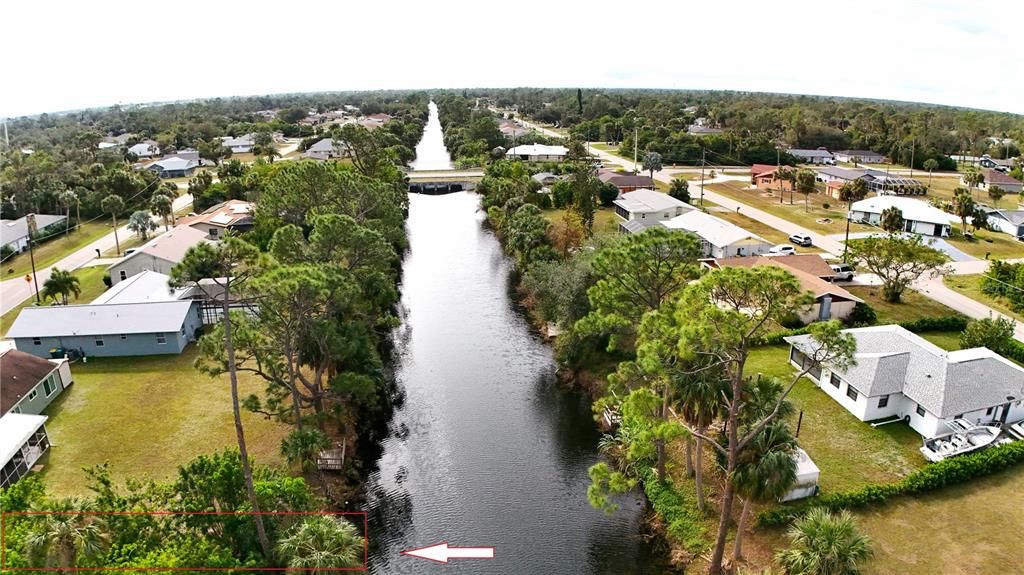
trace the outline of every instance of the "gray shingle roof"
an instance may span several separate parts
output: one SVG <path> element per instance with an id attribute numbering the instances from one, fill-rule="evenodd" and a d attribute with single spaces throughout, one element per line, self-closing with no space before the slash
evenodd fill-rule
<path id="1" fill-rule="evenodd" d="M 830 158 L 832 157 L 832 153 L 826 150 L 818 149 L 789 149 L 785 151 L 794 156 L 808 158 L 813 158 L 817 157 Z"/>
<path id="2" fill-rule="evenodd" d="M 137 303 L 26 307 L 21 312 L 7 333 L 8 338 L 45 337 L 58 337 L 90 335 L 148 333 L 163 333 L 176 332 L 180 330 L 194 302 L 189 300 L 177 301 Z"/>
<path id="3" fill-rule="evenodd" d="M 897 325 L 887 325 L 843 330 L 855 338 L 857 344 L 856 365 L 844 371 L 837 370 L 841 377 L 856 389 L 870 397 L 900 392 L 937 417 L 944 418 L 968 412 L 1005 404 L 1008 396 L 1024 398 L 1024 369 L 986 348 L 977 348 L 948 352 Z M 784 338 L 788 342 L 802 350 L 813 349 L 816 343 L 807 335 Z"/>
<path id="4" fill-rule="evenodd" d="M 4 220 L 0 221 L 0 244 L 5 244 L 12 243 L 28 236 L 26 216 L 15 220 Z M 65 221 L 65 216 L 61 215 L 35 214 L 36 224 L 37 230 L 42 230 L 49 226 Z"/>

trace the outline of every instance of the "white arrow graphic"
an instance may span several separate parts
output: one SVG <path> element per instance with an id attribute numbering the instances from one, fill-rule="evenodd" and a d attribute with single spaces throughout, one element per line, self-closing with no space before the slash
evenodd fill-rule
<path id="1" fill-rule="evenodd" d="M 450 559 L 494 559 L 495 547 L 449 547 L 448 542 L 445 541 L 438 544 L 404 551 L 401 554 L 428 560 L 440 563 L 447 564 Z"/>

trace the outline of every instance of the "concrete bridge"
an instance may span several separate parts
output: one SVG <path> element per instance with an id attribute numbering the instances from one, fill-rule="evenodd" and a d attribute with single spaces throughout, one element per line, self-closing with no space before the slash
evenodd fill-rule
<path id="1" fill-rule="evenodd" d="M 414 170 L 407 173 L 407 179 L 409 186 L 409 191 L 418 193 L 431 194 L 441 194 L 474 189 L 477 183 L 482 179 L 484 172 L 482 168 L 470 168 L 468 169 L 431 170 Z"/>

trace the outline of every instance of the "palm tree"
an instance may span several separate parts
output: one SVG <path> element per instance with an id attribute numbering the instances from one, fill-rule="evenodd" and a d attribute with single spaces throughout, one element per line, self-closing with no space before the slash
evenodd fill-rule
<path id="1" fill-rule="evenodd" d="M 796 189 L 805 196 L 805 212 L 809 211 L 808 202 L 810 194 L 816 192 L 816 174 L 812 170 L 802 169 L 797 173 L 796 180 Z"/>
<path id="2" fill-rule="evenodd" d="M 963 175 L 963 183 L 967 184 L 972 199 L 973 197 L 973 188 L 981 184 L 986 180 L 984 176 L 980 171 L 973 169 Z"/>
<path id="3" fill-rule="evenodd" d="M 354 525 L 346 520 L 324 515 L 317 515 L 306 520 L 289 531 L 277 544 L 277 552 L 289 568 L 304 573 L 312 573 L 316 570 L 361 567 L 366 542 Z"/>
<path id="4" fill-rule="evenodd" d="M 902 215 L 902 211 L 896 206 L 892 206 L 883 210 L 880 216 L 880 227 L 888 233 L 893 234 L 904 230 L 904 219 Z"/>
<path id="5" fill-rule="evenodd" d="M 741 460 L 738 464 L 734 478 L 737 491 L 743 502 L 737 527 L 734 549 L 734 563 L 738 563 L 742 556 L 742 539 L 751 502 L 767 502 L 779 500 L 792 486 L 796 480 L 796 462 L 793 456 L 797 444 L 784 421 L 777 421 L 768 425 L 741 454 Z"/>
<path id="6" fill-rule="evenodd" d="M 149 232 L 156 230 L 158 226 L 152 219 L 152 215 L 148 212 L 140 210 L 133 213 L 129 218 L 128 229 L 137 233 L 144 242 L 148 237 Z"/>
<path id="7" fill-rule="evenodd" d="M 698 509 L 702 511 L 706 508 L 703 487 L 703 470 L 704 466 L 703 455 L 704 440 L 701 436 L 705 435 L 708 428 L 721 414 L 722 406 L 722 395 L 726 389 L 724 380 L 716 369 L 701 369 L 691 375 L 687 375 L 675 382 L 676 392 L 681 404 L 681 416 L 697 431 L 695 455 L 696 461 L 693 471 L 694 475 Z M 690 440 L 687 441 L 687 451 L 690 446 Z"/>
<path id="8" fill-rule="evenodd" d="M 862 200 L 866 197 L 868 190 L 867 182 L 859 178 L 848 182 L 842 185 L 839 191 L 839 200 L 847 202 L 847 207 L 846 238 L 844 244 L 843 262 L 847 262 L 847 254 L 849 241 L 850 225 L 850 212 L 853 202 Z"/>
<path id="9" fill-rule="evenodd" d="M 933 158 L 929 158 L 923 162 L 923 168 L 928 171 L 929 175 L 928 186 L 930 189 L 932 182 L 932 172 L 940 166 L 937 160 Z"/>
<path id="10" fill-rule="evenodd" d="M 75 276 L 72 272 L 54 268 L 49 277 L 44 283 L 41 295 L 45 298 L 49 298 L 55 301 L 60 298 L 63 305 L 67 305 L 69 295 L 74 295 L 76 299 L 80 296 L 81 291 L 79 278 Z"/>
<path id="11" fill-rule="evenodd" d="M 169 228 L 169 224 L 173 215 L 173 198 L 164 194 L 160 193 L 155 195 L 151 198 L 150 207 L 154 214 L 161 216 L 165 226 L 165 230 Z"/>
<path id="12" fill-rule="evenodd" d="M 86 499 L 68 498 L 57 502 L 46 509 L 47 514 L 35 515 L 39 522 L 29 533 L 25 541 L 25 547 L 33 564 L 55 567 L 59 574 L 70 573 L 76 569 L 79 557 L 91 558 L 99 556 L 105 549 L 107 542 L 106 528 L 101 516 L 88 512 L 93 509 L 92 503 Z"/>
<path id="13" fill-rule="evenodd" d="M 58 197 L 61 204 L 65 207 L 66 213 L 66 229 L 65 234 L 69 236 L 70 228 L 70 207 L 78 202 L 78 195 L 72 190 L 68 189 L 60 193 Z"/>
<path id="14" fill-rule="evenodd" d="M 318 429 L 312 428 L 304 429 L 300 428 L 293 431 L 282 441 L 281 450 L 282 454 L 290 464 L 298 463 L 304 471 L 309 471 L 319 451 L 329 448 L 330 443 L 326 435 Z"/>
<path id="15" fill-rule="evenodd" d="M 955 215 L 961 218 L 962 226 L 962 232 L 966 234 L 967 218 L 974 214 L 975 203 L 969 191 L 963 187 L 959 187 L 954 190 L 953 206 Z"/>
<path id="16" fill-rule="evenodd" d="M 858 533 L 853 516 L 846 510 L 836 515 L 821 507 L 816 507 L 795 522 L 786 535 L 791 540 L 791 547 L 779 553 L 776 557 L 789 575 L 856 575 L 860 573 L 860 564 L 872 556 L 870 539 Z"/>
<path id="17" fill-rule="evenodd" d="M 1001 187 L 997 185 L 990 185 L 988 191 L 988 195 L 993 201 L 994 205 L 998 208 L 998 204 L 1000 199 L 1005 195 L 1005 191 Z"/>
<path id="18" fill-rule="evenodd" d="M 121 252 L 119 245 L 119 241 L 117 233 L 117 214 L 124 211 L 125 205 L 125 201 L 119 196 L 114 194 L 110 194 L 103 199 L 100 204 L 103 211 L 111 214 L 112 216 L 116 250 L 119 256 Z"/>

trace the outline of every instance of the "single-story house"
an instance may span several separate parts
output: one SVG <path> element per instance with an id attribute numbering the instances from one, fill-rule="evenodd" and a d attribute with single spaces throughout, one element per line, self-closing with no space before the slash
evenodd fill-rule
<path id="1" fill-rule="evenodd" d="M 45 427 L 47 416 L 16 413 L 9 413 L 0 417 L 0 489 L 7 488 L 29 473 L 50 446 Z"/>
<path id="2" fill-rule="evenodd" d="M 761 164 L 753 164 L 751 168 L 751 184 L 755 185 L 758 189 L 772 190 L 793 191 L 793 184 L 791 181 L 778 178 L 777 176 L 780 170 L 780 166 Z M 794 168 L 785 167 L 789 170 Z"/>
<path id="3" fill-rule="evenodd" d="M 303 157 L 319 160 L 327 160 L 332 158 L 343 157 L 348 154 L 348 146 L 343 142 L 339 141 L 335 142 L 332 138 L 323 138 L 311 146 L 303 153 Z"/>
<path id="4" fill-rule="evenodd" d="M 64 356 L 65 350 L 77 350 L 85 356 L 117 356 L 178 354 L 191 342 L 197 338 L 197 332 L 202 328 L 201 303 L 198 299 L 139 303 L 118 303 L 29 307 L 23 309 L 7 333 L 7 337 L 14 340 L 17 349 L 43 358 Z"/>
<path id="5" fill-rule="evenodd" d="M 736 225 L 699 210 L 694 209 L 667 221 L 661 221 L 661 225 L 670 229 L 691 232 L 700 238 L 703 257 L 722 258 L 765 254 L 772 247 L 772 243 Z"/>
<path id="6" fill-rule="evenodd" d="M 531 178 L 539 183 L 543 186 L 548 186 L 565 178 L 565 176 L 560 176 L 550 172 L 539 172 L 531 176 Z"/>
<path id="7" fill-rule="evenodd" d="M 818 164 L 827 164 L 834 161 L 833 154 L 824 148 L 810 149 L 791 149 L 784 150 L 788 154 L 796 158 L 803 163 Z"/>
<path id="8" fill-rule="evenodd" d="M 598 179 L 605 183 L 610 183 L 618 188 L 620 193 L 632 192 L 641 189 L 651 189 L 655 188 L 655 182 L 650 176 L 607 170 L 601 170 L 598 174 Z"/>
<path id="9" fill-rule="evenodd" d="M 160 159 L 147 165 L 146 169 L 157 174 L 162 178 L 191 177 L 196 169 L 199 165 L 199 161 L 177 156 L 173 156 Z"/>
<path id="10" fill-rule="evenodd" d="M 771 257 L 759 256 L 748 256 L 719 259 L 707 261 L 705 265 L 712 269 L 724 267 L 751 267 L 763 265 L 773 265 L 784 269 L 795 277 L 803 290 L 813 293 L 815 301 L 812 305 L 797 314 L 801 322 L 806 323 L 836 319 L 842 320 L 849 316 L 857 303 L 863 303 L 861 299 L 839 286 L 801 269 L 809 260 L 790 266 L 787 260 L 796 256 Z M 812 255 L 820 260 L 820 256 Z"/>
<path id="11" fill-rule="evenodd" d="M 513 140 L 531 133 L 530 129 L 524 127 L 513 121 L 507 120 L 501 120 L 499 123 L 499 129 L 506 139 Z"/>
<path id="12" fill-rule="evenodd" d="M 846 183 L 863 177 L 867 174 L 865 170 L 850 169 L 832 166 L 817 170 L 816 180 L 826 183 L 833 182 Z"/>
<path id="13" fill-rule="evenodd" d="M 9 349 L 0 353 L 0 417 L 9 413 L 20 413 L 38 415 L 73 382 L 68 359 L 45 359 L 14 349 Z"/>
<path id="14" fill-rule="evenodd" d="M 859 179 L 865 180 L 869 190 L 881 195 L 922 195 L 927 193 L 927 186 L 919 180 L 878 170 L 868 168 L 860 169 L 849 169 L 831 166 L 818 170 L 816 180 L 826 183 L 827 190 L 837 190 L 842 184 Z M 831 189 L 827 184 L 832 184 Z"/>
<path id="15" fill-rule="evenodd" d="M 237 137 L 226 136 L 221 138 L 223 146 L 230 149 L 233 154 L 242 153 L 251 153 L 255 145 L 255 138 L 254 134 L 244 134 L 244 135 Z"/>
<path id="16" fill-rule="evenodd" d="M 224 236 L 227 231 L 244 232 L 252 229 L 254 223 L 252 214 L 254 206 L 250 202 L 235 199 L 226 201 L 211 207 L 200 214 L 179 219 L 179 226 L 187 226 L 204 232 L 209 240 L 216 240 Z"/>
<path id="17" fill-rule="evenodd" d="M 152 140 L 146 140 L 128 148 L 128 152 L 138 158 L 152 158 L 160 155 L 161 151 L 158 143 Z"/>
<path id="18" fill-rule="evenodd" d="M 1015 193 L 1020 194 L 1022 191 L 1022 182 L 998 170 L 992 169 L 981 170 L 985 180 L 977 186 L 983 190 L 987 190 L 992 186 L 997 186 L 1007 193 Z"/>
<path id="19" fill-rule="evenodd" d="M 24 216 L 15 220 L 0 220 L 0 245 L 8 246 L 16 252 L 24 251 L 28 246 L 29 235 L 28 222 L 28 216 Z M 66 227 L 66 217 L 62 215 L 34 214 L 36 229 L 35 237 L 41 237 Z"/>
<path id="20" fill-rule="evenodd" d="M 113 285 L 145 270 L 151 270 L 165 274 L 169 274 L 174 265 L 182 261 L 188 249 L 200 243 L 209 241 L 207 231 L 198 229 L 185 225 L 177 225 L 169 231 L 151 240 L 131 254 L 111 265 L 107 270 Z"/>
<path id="21" fill-rule="evenodd" d="M 965 419 L 974 424 L 1015 422 L 1024 418 L 1024 369 L 986 348 L 947 351 L 896 324 L 843 330 L 856 340 L 855 364 L 845 369 L 829 364 L 811 370 L 809 377 L 827 394 L 863 422 L 895 417 L 902 419 L 926 439 L 951 432 L 946 423 L 955 419 Z M 800 368 L 819 347 L 809 334 L 784 338 L 791 345 L 789 362 Z"/>
<path id="22" fill-rule="evenodd" d="M 938 237 L 948 237 L 951 232 L 951 216 L 923 201 L 911 198 L 892 196 L 877 196 L 854 202 L 847 217 L 854 221 L 867 223 L 871 225 L 879 225 L 881 220 L 881 214 L 886 208 L 895 207 L 901 211 L 904 222 L 904 231 L 917 234 Z"/>
<path id="23" fill-rule="evenodd" d="M 97 145 L 97 149 L 104 149 L 120 147 L 126 145 L 127 141 L 133 137 L 133 134 L 127 133 L 116 136 L 105 136 Z"/>
<path id="24" fill-rule="evenodd" d="M 873 164 L 886 163 L 886 157 L 882 154 L 876 152 L 865 150 L 842 150 L 833 152 L 834 159 L 839 162 L 855 163 L 866 163 Z"/>
<path id="25" fill-rule="evenodd" d="M 170 276 L 150 270 L 146 270 L 114 285 L 92 301 L 89 305 L 104 304 L 138 303 L 176 301 L 190 298 L 196 287 L 170 288 Z"/>
<path id="26" fill-rule="evenodd" d="M 715 135 L 724 133 L 724 129 L 710 127 L 701 125 L 694 124 L 687 127 L 687 134 L 697 136 Z"/>
<path id="27" fill-rule="evenodd" d="M 1002 210 L 996 209 L 988 211 L 988 222 L 990 227 L 994 230 L 1009 234 L 1019 240 L 1024 241 L 1024 210 Z"/>
<path id="28" fill-rule="evenodd" d="M 550 161 L 559 162 L 565 159 L 568 154 L 568 147 L 556 145 L 530 144 L 515 146 L 506 152 L 506 158 L 516 159 L 524 161 Z"/>
<path id="29" fill-rule="evenodd" d="M 614 203 L 615 212 L 625 223 L 633 220 L 650 221 L 658 221 L 667 220 L 696 208 L 667 194 L 647 189 L 640 189 L 628 193 L 622 194 Z"/>

